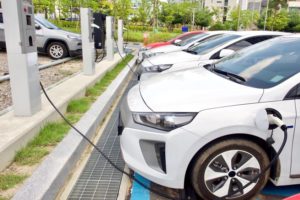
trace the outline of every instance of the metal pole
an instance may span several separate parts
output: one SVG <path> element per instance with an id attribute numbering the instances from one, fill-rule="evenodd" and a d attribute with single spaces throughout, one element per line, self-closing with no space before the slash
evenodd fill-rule
<path id="1" fill-rule="evenodd" d="M 241 11 L 241 7 L 240 0 L 238 2 L 238 19 L 237 28 L 237 32 L 239 29 L 240 17 Z"/>
<path id="2" fill-rule="evenodd" d="M 267 6 L 265 16 L 264 26 L 264 30 L 266 30 L 266 26 L 268 15 L 269 4 L 269 0 L 267 2 Z"/>
<path id="3" fill-rule="evenodd" d="M 22 0 L 13 1 L 6 0 L 2 1 L 4 24 L 4 28 L 6 43 L 6 47 L 9 71 L 10 75 L 10 81 L 14 113 L 17 116 L 31 116 L 41 109 L 41 96 L 39 82 L 39 76 L 37 64 L 37 52 L 34 18 L 32 1 L 20 1 Z"/>
<path id="4" fill-rule="evenodd" d="M 195 8 L 193 8 L 192 17 L 192 30 L 194 30 L 195 18 Z"/>

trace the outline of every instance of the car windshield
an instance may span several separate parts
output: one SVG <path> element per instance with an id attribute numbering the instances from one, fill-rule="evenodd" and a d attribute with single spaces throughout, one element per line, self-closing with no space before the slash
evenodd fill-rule
<path id="1" fill-rule="evenodd" d="M 50 22 L 43 18 L 44 17 L 35 16 L 35 20 L 41 25 L 49 29 L 59 30 L 59 28 Z"/>
<path id="2" fill-rule="evenodd" d="M 225 58 L 221 60 L 214 65 L 215 69 L 227 72 L 241 77 L 245 80 L 243 84 L 249 86 L 257 88 L 269 88 L 277 85 L 286 80 L 300 71 L 300 38 L 292 37 L 280 37 L 275 39 L 269 40 L 252 46 L 248 48 L 244 49 L 233 55 Z"/>
<path id="3" fill-rule="evenodd" d="M 181 40 L 180 42 L 173 44 L 179 46 L 184 46 L 198 40 L 207 36 L 209 34 L 201 33 L 203 34 L 199 34 L 184 40 Z"/>
<path id="4" fill-rule="evenodd" d="M 219 35 L 197 45 L 189 48 L 188 50 L 191 52 L 193 52 L 198 55 L 203 55 L 226 43 L 230 41 L 238 38 L 242 36 L 238 35 L 232 34 L 221 34 L 223 35 Z"/>
<path id="5" fill-rule="evenodd" d="M 169 40 L 169 42 L 171 42 L 173 44 L 177 43 L 175 42 L 176 40 L 179 41 L 185 40 L 190 38 L 196 35 L 201 34 L 199 33 L 194 33 L 186 34 L 186 33 L 178 36 L 174 39 Z"/>

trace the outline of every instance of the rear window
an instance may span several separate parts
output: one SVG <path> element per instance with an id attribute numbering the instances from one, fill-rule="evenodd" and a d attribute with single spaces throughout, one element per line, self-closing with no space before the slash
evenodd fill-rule
<path id="1" fill-rule="evenodd" d="M 216 37 L 212 38 L 212 39 L 205 42 L 203 42 L 196 46 L 189 48 L 189 50 L 194 52 L 199 55 L 201 55 L 205 54 L 222 45 L 229 41 L 236 39 L 242 36 L 231 34 L 223 34 L 225 35 L 220 35 Z"/>

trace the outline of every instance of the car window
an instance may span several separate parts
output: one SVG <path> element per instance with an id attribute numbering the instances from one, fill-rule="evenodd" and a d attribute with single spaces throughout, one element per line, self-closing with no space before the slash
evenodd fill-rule
<path id="1" fill-rule="evenodd" d="M 182 40 L 179 42 L 175 44 L 179 46 L 184 46 L 195 41 L 205 37 L 209 34 L 202 33 L 204 34 L 202 34 L 196 35 L 185 40 Z"/>
<path id="2" fill-rule="evenodd" d="M 243 40 L 238 42 L 237 42 L 233 44 L 226 48 L 227 49 L 234 50 L 232 51 L 237 51 L 252 45 L 251 43 L 245 40 Z"/>
<path id="3" fill-rule="evenodd" d="M 44 17 L 35 16 L 35 20 L 41 25 L 49 29 L 59 30 L 59 28 L 50 22 L 43 18 Z"/>
<path id="4" fill-rule="evenodd" d="M 198 35 L 198 33 L 189 33 L 191 34 L 179 36 L 177 39 L 181 40 L 185 40 L 192 37 L 196 35 Z M 175 43 L 175 42 L 176 41 L 172 42 Z M 200 34 L 199 33 L 199 35 L 200 35 Z"/>
<path id="5" fill-rule="evenodd" d="M 260 88 L 269 88 L 279 84 L 294 75 L 300 72 L 300 38 L 292 37 L 280 37 L 275 39 L 270 40 L 257 44 L 245 49 L 240 51 L 233 55 L 220 60 L 219 62 L 215 64 L 215 68 L 235 74 L 236 74 L 242 77 L 246 80 L 243 84 L 253 87 Z"/>
<path id="6" fill-rule="evenodd" d="M 241 36 L 233 34 L 221 34 L 223 35 L 219 35 L 204 42 L 201 42 L 199 45 L 189 48 L 190 51 L 195 53 L 196 54 L 201 55 L 205 54 L 222 45 L 229 41 L 233 40 L 237 38 L 241 37 Z"/>
<path id="7" fill-rule="evenodd" d="M 267 36 L 261 36 L 253 37 L 246 39 L 246 41 L 252 44 L 254 44 L 267 40 L 278 36 L 269 35 Z"/>
<path id="8" fill-rule="evenodd" d="M 229 49 L 234 51 L 238 51 L 250 46 L 254 45 L 255 44 L 272 38 L 276 36 L 256 36 L 258 37 L 254 37 L 248 38 L 233 44 L 225 48 L 225 49 Z M 220 51 L 216 53 L 209 59 L 220 59 Z"/>
<path id="9" fill-rule="evenodd" d="M 300 98 L 300 85 L 298 84 L 292 88 L 287 94 L 284 99 L 287 100 Z"/>

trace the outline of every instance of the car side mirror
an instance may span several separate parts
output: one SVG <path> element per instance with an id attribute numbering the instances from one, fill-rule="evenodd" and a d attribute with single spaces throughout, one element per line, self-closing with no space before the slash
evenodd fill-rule
<path id="1" fill-rule="evenodd" d="M 36 30 L 40 30 L 41 28 L 41 26 L 37 24 L 35 24 L 35 28 Z"/>
<path id="2" fill-rule="evenodd" d="M 219 57 L 222 58 L 229 56 L 235 53 L 235 51 L 230 49 L 225 49 L 221 50 Z"/>

